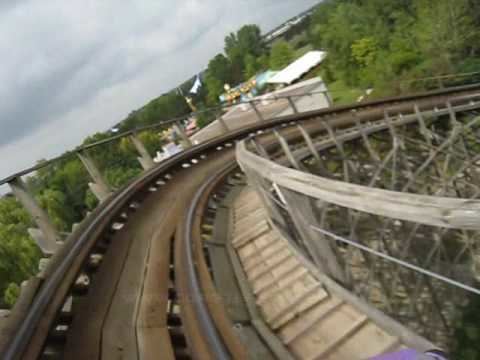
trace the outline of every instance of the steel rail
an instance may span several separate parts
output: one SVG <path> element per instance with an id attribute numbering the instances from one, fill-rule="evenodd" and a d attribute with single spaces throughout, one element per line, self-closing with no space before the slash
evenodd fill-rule
<path id="1" fill-rule="evenodd" d="M 181 164 L 203 154 L 215 151 L 217 147 L 242 138 L 254 132 L 295 121 L 299 121 L 314 118 L 325 115 L 337 115 L 343 113 L 347 114 L 353 109 L 365 109 L 382 106 L 396 105 L 414 100 L 433 100 L 440 97 L 458 93 L 469 93 L 480 90 L 480 85 L 469 86 L 409 96 L 390 98 L 385 100 L 315 111 L 278 118 L 268 122 L 258 123 L 232 132 L 225 135 L 195 146 L 166 160 L 114 194 L 111 198 L 99 206 L 92 215 L 87 218 L 82 225 L 69 239 L 60 252 L 52 260 L 48 268 L 49 275 L 42 284 L 29 310 L 3 355 L 6 360 L 19 358 L 26 350 L 47 308 L 58 298 L 63 299 L 89 253 L 103 232 L 133 198 L 152 182 L 162 175 L 177 169 L 182 169 Z"/>
<path id="2" fill-rule="evenodd" d="M 390 105 L 396 105 L 403 102 L 415 100 L 419 100 L 439 95 L 446 95 L 458 92 L 466 91 L 471 92 L 476 90 L 480 91 L 480 84 L 473 84 L 426 92 L 390 97 L 353 104 L 305 112 L 298 114 L 284 116 L 276 119 L 292 119 L 304 116 L 319 116 L 338 113 L 355 109 L 360 110 L 374 107 Z M 138 127 L 91 144 L 80 146 L 73 150 L 69 151 L 64 154 L 42 162 L 28 168 L 15 173 L 0 180 L 0 186 L 8 183 L 18 177 L 23 176 L 48 166 L 52 164 L 72 156 L 79 152 L 97 147 L 128 136 L 140 132 L 157 128 L 161 128 L 186 119 L 190 116 L 196 115 L 215 110 L 220 110 L 231 107 L 231 105 L 222 105 L 222 106 L 210 108 L 147 126 Z M 271 99 L 275 100 L 286 99 L 290 97 L 307 96 L 314 93 L 296 94 L 285 96 L 276 96 Z M 264 101 L 261 99 L 255 99 L 253 100 L 245 101 L 235 105 L 248 104 Z"/>
<path id="3" fill-rule="evenodd" d="M 379 257 L 383 259 L 397 264 L 401 266 L 412 270 L 427 276 L 431 277 L 448 284 L 459 288 L 475 294 L 480 295 L 480 289 L 464 284 L 449 277 L 444 276 L 406 261 L 394 257 L 357 242 L 338 235 L 311 224 L 310 227 L 314 230 L 333 239 Z"/>
<path id="4" fill-rule="evenodd" d="M 206 191 L 223 178 L 236 167 L 236 164 L 228 164 L 210 177 L 197 191 L 187 212 L 185 226 L 183 230 L 184 234 L 185 243 L 183 248 L 186 261 L 188 275 L 188 283 L 190 290 L 189 294 L 192 298 L 191 304 L 196 313 L 202 333 L 206 335 L 212 353 L 215 359 L 230 359 L 232 357 L 222 339 L 210 313 L 203 294 L 194 259 L 193 240 L 192 230 L 194 225 L 196 214 L 200 207 L 202 199 L 205 195 Z"/>

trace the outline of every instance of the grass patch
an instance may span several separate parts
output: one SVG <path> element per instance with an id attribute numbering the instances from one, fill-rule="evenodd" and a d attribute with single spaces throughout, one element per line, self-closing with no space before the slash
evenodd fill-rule
<path id="1" fill-rule="evenodd" d="M 330 83 L 326 85 L 332 97 L 334 105 L 345 105 L 357 102 L 358 98 L 364 94 L 364 90 L 357 88 L 353 88 L 346 86 L 341 80 Z"/>

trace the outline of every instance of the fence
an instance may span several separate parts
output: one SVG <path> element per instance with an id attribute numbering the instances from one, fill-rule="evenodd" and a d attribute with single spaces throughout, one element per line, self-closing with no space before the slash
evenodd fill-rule
<path id="1" fill-rule="evenodd" d="M 441 346 L 452 346 L 452 336 L 464 307 L 468 305 L 469 298 L 480 295 L 480 247 L 479 243 L 480 187 L 480 157 L 479 153 L 480 127 L 480 95 L 449 100 L 444 105 L 422 110 L 416 104 L 401 112 L 386 109 L 381 116 L 360 119 L 355 111 L 350 114 L 350 127 L 337 127 L 325 118 L 318 117 L 309 121 L 292 123 L 289 127 L 273 129 L 271 136 L 273 143 L 262 142 L 254 136 L 237 145 L 237 159 L 254 187 L 260 195 L 274 225 L 286 235 L 292 245 L 320 270 L 368 302 Z"/>

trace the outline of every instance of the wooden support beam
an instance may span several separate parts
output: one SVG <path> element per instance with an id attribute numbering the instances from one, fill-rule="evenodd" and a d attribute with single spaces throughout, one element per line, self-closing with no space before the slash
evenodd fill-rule
<path id="1" fill-rule="evenodd" d="M 436 226 L 476 230 L 480 229 L 478 218 L 480 211 L 480 201 L 473 199 L 461 199 L 413 194 L 405 192 L 390 191 L 319 177 L 314 175 L 277 165 L 272 162 L 246 150 L 245 142 L 237 144 L 237 160 L 247 175 L 255 173 L 266 181 L 276 182 L 279 186 L 301 192 L 308 196 L 341 206 L 356 210 L 396 219 Z M 447 139 L 436 151 L 442 151 L 452 139 Z M 417 168 L 416 173 L 420 173 L 428 164 L 424 163 L 421 167 Z M 433 157 L 429 157 L 426 161 L 430 161 Z M 409 187 L 412 182 L 406 183 Z"/>
<path id="2" fill-rule="evenodd" d="M 294 114 L 298 114 L 299 112 L 297 107 L 293 99 L 289 96 L 287 96 L 287 99 L 292 109 Z"/>
<path id="3" fill-rule="evenodd" d="M 181 137 L 184 147 L 187 148 L 192 147 L 192 143 L 190 139 L 187 135 L 182 124 L 179 122 L 177 122 L 173 124 L 173 128 L 177 134 Z"/>
<path id="4" fill-rule="evenodd" d="M 217 118 L 222 134 L 225 134 L 229 132 L 230 131 L 223 117 L 224 116 L 221 116 Z"/>
<path id="5" fill-rule="evenodd" d="M 253 100 L 249 102 L 250 105 L 256 114 L 259 121 L 260 122 L 266 121 L 261 113 L 258 109 L 254 101 Z"/>
<path id="6" fill-rule="evenodd" d="M 309 134 L 302 125 L 298 124 L 297 127 L 301 133 L 309 150 L 314 158 L 315 158 L 317 162 L 322 168 L 323 169 L 325 168 L 322 160 L 317 149 L 316 148 L 313 143 L 313 141 Z"/>
<path id="7" fill-rule="evenodd" d="M 351 113 L 356 125 L 356 127 L 359 131 L 361 135 L 364 144 L 372 160 L 377 163 L 380 163 L 381 161 L 379 154 L 377 153 L 371 144 L 369 138 L 365 132 L 359 118 L 357 113 L 356 110 L 352 110 Z"/>
<path id="8" fill-rule="evenodd" d="M 94 182 L 89 183 L 89 187 L 99 201 L 103 201 L 108 198 L 111 194 L 111 190 L 107 183 L 104 179 L 100 171 L 96 165 L 91 157 L 89 157 L 85 150 L 77 152 L 77 154 L 93 181 Z"/>
<path id="9" fill-rule="evenodd" d="M 311 225 L 315 225 L 317 222 L 310 199 L 306 196 L 284 188 L 278 188 L 287 204 L 288 211 L 298 233 L 313 259 L 318 267 L 322 272 L 343 283 L 345 282 L 345 275 L 343 270 L 337 260 L 335 253 L 329 240 L 311 228 Z"/>
<path id="10" fill-rule="evenodd" d="M 137 158 L 139 161 L 141 165 L 144 170 L 148 170 L 152 168 L 154 165 L 153 159 L 144 145 L 137 135 L 138 134 L 134 133 L 130 135 L 130 140 L 131 140 L 140 156 L 140 157 Z"/>
<path id="11" fill-rule="evenodd" d="M 274 134 L 278 140 L 282 148 L 282 149 L 291 165 L 296 169 L 298 170 L 302 169 L 300 164 L 294 156 L 290 149 L 289 145 L 286 139 L 276 131 L 274 131 Z"/>
<path id="12" fill-rule="evenodd" d="M 29 231 L 39 247 L 40 247 L 43 253 L 49 255 L 54 253 L 58 249 L 59 245 L 60 237 L 52 222 L 50 220 L 45 210 L 40 207 L 33 195 L 29 190 L 23 180 L 19 177 L 18 177 L 9 182 L 9 185 L 13 193 L 22 204 L 33 219 L 37 225 L 39 229 L 29 229 Z"/>
<path id="13" fill-rule="evenodd" d="M 257 139 L 253 138 L 252 140 L 252 144 L 253 144 L 258 154 L 264 158 L 269 159 L 271 158 L 263 146 Z"/>

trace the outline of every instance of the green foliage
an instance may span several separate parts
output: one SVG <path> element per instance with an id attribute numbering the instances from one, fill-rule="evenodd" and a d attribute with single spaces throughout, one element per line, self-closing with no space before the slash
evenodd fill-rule
<path id="1" fill-rule="evenodd" d="M 90 189 L 85 193 L 85 203 L 87 210 L 93 210 L 98 204 L 99 203 L 98 200 Z"/>
<path id="2" fill-rule="evenodd" d="M 231 84 L 233 80 L 232 73 L 232 66 L 229 59 L 222 54 L 218 54 L 209 62 L 204 82 L 207 89 L 208 95 L 207 99 L 209 104 L 213 105 L 219 102 L 218 98 L 224 91 L 224 84 Z"/>
<path id="3" fill-rule="evenodd" d="M 250 54 L 247 54 L 244 59 L 245 67 L 244 73 L 246 79 L 249 79 L 256 75 L 262 67 L 260 63 L 258 62 L 256 57 Z"/>
<path id="4" fill-rule="evenodd" d="M 0 199 L 0 226 L 5 226 L 10 225 L 15 226 L 17 230 L 23 231 L 33 224 L 30 217 L 26 211 L 16 199 L 12 196 L 6 196 Z"/>
<path id="5" fill-rule="evenodd" d="M 119 188 L 126 184 L 132 180 L 143 171 L 138 167 L 134 168 L 112 167 L 107 169 L 104 174 L 106 180 L 109 184 L 115 188 Z"/>
<path id="6" fill-rule="evenodd" d="M 35 273 L 40 256 L 39 250 L 29 236 L 27 230 L 32 224 L 31 220 L 26 211 L 16 199 L 9 196 L 0 199 L 0 293 L 6 296 L 5 291 L 10 286 L 9 299 L 13 300 L 13 292 L 11 283 L 19 283 Z"/>
<path id="7" fill-rule="evenodd" d="M 244 73 L 246 69 L 246 56 L 249 55 L 256 58 L 262 55 L 266 49 L 262 39 L 260 28 L 256 25 L 245 25 L 236 32 L 238 33 L 230 33 L 225 39 L 225 53 L 226 53 L 231 65 L 231 74 L 234 85 L 244 80 Z"/>
<path id="8" fill-rule="evenodd" d="M 207 111 L 209 112 L 204 112 L 198 115 L 197 118 L 197 125 L 200 129 L 208 125 L 212 122 L 217 118 L 217 114 L 215 112 Z"/>
<path id="9" fill-rule="evenodd" d="M 270 66 L 272 70 L 281 70 L 293 61 L 295 53 L 291 45 L 287 42 L 283 40 L 278 40 L 273 43 L 272 48 L 270 54 Z"/>
<path id="10" fill-rule="evenodd" d="M 121 123 L 120 131 L 125 131 L 141 126 L 145 126 L 157 123 L 174 118 L 186 115 L 191 111 L 183 96 L 175 92 L 170 92 L 150 101 L 149 103 L 140 109 L 133 112 Z"/>
<path id="11" fill-rule="evenodd" d="M 470 302 L 464 312 L 461 320 L 456 330 L 455 338 L 457 341 L 456 347 L 453 358 L 465 360 L 476 360 L 480 358 L 480 347 L 478 346 L 480 343 L 480 298 L 477 296 L 471 296 Z"/>
<path id="12" fill-rule="evenodd" d="M 20 287 L 15 283 L 10 283 L 6 289 L 4 295 L 4 303 L 11 308 L 15 303 L 17 299 L 20 294 Z"/>
<path id="13" fill-rule="evenodd" d="M 225 39 L 225 46 L 224 48 L 226 56 L 222 54 L 218 54 L 209 62 L 204 81 L 205 86 L 207 90 L 207 101 L 208 105 L 216 105 L 219 101 L 219 97 L 224 91 L 224 85 L 227 84 L 234 86 L 253 76 L 260 70 L 268 66 L 265 56 L 266 48 L 261 37 L 261 33 L 260 28 L 256 25 L 245 25 L 235 33 L 230 33 Z M 200 125 L 208 122 L 200 119 Z"/>
<path id="14" fill-rule="evenodd" d="M 480 49 L 479 36 L 480 16 L 471 9 L 480 9 L 478 2 L 471 0 L 461 0 L 453 2 L 449 0 L 432 1 L 428 0 L 381 0 L 359 1 L 329 0 L 323 2 L 313 14 L 309 31 L 310 41 L 317 48 L 325 49 L 329 56 L 322 66 L 328 68 L 327 72 L 333 81 L 340 80 L 346 85 L 352 87 L 373 87 L 383 95 L 409 90 L 413 87 L 421 88 L 428 85 L 417 82 L 408 82 L 409 79 L 454 73 L 460 69 L 469 69 L 469 65 L 463 66 L 465 59 L 478 58 Z"/>
<path id="15" fill-rule="evenodd" d="M 359 88 L 373 87 L 377 94 L 383 95 L 429 86 L 425 83 L 408 81 L 416 78 L 456 72 L 480 71 L 480 2 L 476 0 L 324 0 L 308 21 L 295 28 L 285 37 L 291 41 L 280 40 L 273 43 L 270 50 L 264 45 L 259 26 L 247 25 L 225 37 L 225 54 L 219 54 L 212 58 L 202 79 L 204 85 L 194 102 L 200 109 L 217 104 L 226 84 L 233 86 L 268 68 L 280 70 L 311 49 L 323 49 L 329 54 L 317 72 L 328 84 L 335 103 L 347 103 L 355 101 L 363 93 Z M 91 180 L 83 165 L 75 154 L 41 169 L 26 182 L 59 230 L 69 231 L 73 223 L 81 221 L 87 212 L 99 204 L 87 185 Z M 33 225 L 27 213 L 15 199 L 7 196 L 0 199 L 0 291 L 6 304 L 11 305 L 18 294 L 18 284 L 36 272 L 40 252 L 28 235 L 27 229 Z M 136 150 L 128 138 L 87 150 L 103 174 L 107 182 L 116 189 L 122 186 L 141 173 Z M 175 90 L 154 99 L 141 108 L 131 113 L 119 126 L 121 132 L 190 114 L 191 110 L 180 92 Z M 464 325 L 457 332 L 464 350 L 458 358 L 473 359 L 479 356 L 473 348 L 478 343 L 479 331 L 474 325 L 478 323 L 478 303 L 465 314 Z M 140 139 L 153 157 L 163 142 L 155 131 L 139 133 Z M 203 127 L 215 118 L 214 112 L 205 112 L 198 116 L 198 126 Z M 97 133 L 84 140 L 84 146 L 110 137 L 112 133 Z M 185 93 L 190 87 L 195 79 L 191 79 L 180 86 Z"/>
<path id="16" fill-rule="evenodd" d="M 355 60 L 359 65 L 364 66 L 368 66 L 373 64 L 377 56 L 378 50 L 378 45 L 374 37 L 366 37 L 357 40 L 351 45 L 351 49 L 352 55 Z"/>
<path id="17" fill-rule="evenodd" d="M 329 84 L 329 91 L 333 101 L 337 105 L 341 105 L 350 104 L 356 102 L 358 98 L 362 95 L 362 91 L 359 89 L 347 87 L 341 80 L 339 80 Z"/>
<path id="18" fill-rule="evenodd" d="M 46 210 L 49 217 L 57 229 L 64 231 L 68 231 L 68 224 L 65 219 L 71 217 L 71 215 L 65 216 L 64 211 L 71 211 L 71 209 L 66 203 L 66 196 L 61 191 L 50 189 L 46 189 L 36 198 L 39 204 L 42 208 Z"/>
<path id="19" fill-rule="evenodd" d="M 420 49 L 427 58 L 430 66 L 444 73 L 452 72 L 455 69 L 453 64 L 465 56 L 471 43 L 478 39 L 478 31 L 473 25 L 473 19 L 470 13 L 469 0 L 457 0 L 453 2 L 449 0 L 438 0 L 433 2 L 426 0 L 418 1 L 417 10 L 417 19 L 416 26 L 417 42 Z"/>

